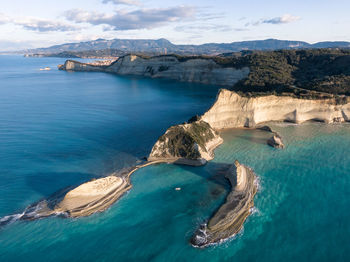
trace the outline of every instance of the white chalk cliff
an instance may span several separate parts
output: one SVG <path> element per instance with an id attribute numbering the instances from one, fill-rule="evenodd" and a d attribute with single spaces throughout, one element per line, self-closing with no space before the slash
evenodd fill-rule
<path id="1" fill-rule="evenodd" d="M 143 58 L 135 55 L 127 55 L 120 58 L 109 66 L 104 66 L 94 65 L 77 62 L 78 61 L 67 60 L 64 65 L 60 65 L 58 69 L 70 71 L 98 71 L 114 73 L 120 75 L 133 75 L 146 77 L 171 79 L 184 82 L 191 82 L 215 85 L 228 86 L 232 86 L 242 79 L 248 76 L 250 68 L 246 67 L 239 69 L 228 67 L 223 67 L 211 59 L 197 58 L 189 58 L 185 61 L 181 61 L 175 56 L 170 55 L 147 58 Z"/>
<path id="2" fill-rule="evenodd" d="M 256 97 L 243 97 L 232 91 L 222 89 L 218 94 L 216 102 L 200 119 L 210 124 L 212 128 L 217 129 L 247 127 L 253 127 L 261 123 L 272 121 L 286 121 L 296 123 L 300 123 L 311 120 L 319 121 L 327 123 L 350 121 L 350 105 L 349 101 L 344 104 L 337 104 L 336 99 L 300 99 L 287 96 L 278 96 L 272 95 Z"/>

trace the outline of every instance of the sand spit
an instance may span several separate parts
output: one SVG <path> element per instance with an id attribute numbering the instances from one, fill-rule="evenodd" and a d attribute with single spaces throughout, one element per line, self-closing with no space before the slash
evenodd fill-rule
<path id="1" fill-rule="evenodd" d="M 106 177 L 87 182 L 75 188 L 67 193 L 61 202 L 56 205 L 54 209 L 54 213 L 66 213 L 70 217 L 77 217 L 88 216 L 94 213 L 103 211 L 110 207 L 115 202 L 126 192 L 132 187 L 130 180 L 130 176 L 136 171 L 141 168 L 151 165 L 164 162 L 165 161 L 151 161 L 131 168 L 127 173 L 120 177 L 113 175 Z"/>

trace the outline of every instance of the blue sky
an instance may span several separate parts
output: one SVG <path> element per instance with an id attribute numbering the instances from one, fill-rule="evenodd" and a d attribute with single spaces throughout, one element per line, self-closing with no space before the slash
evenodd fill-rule
<path id="1" fill-rule="evenodd" d="M 171 41 L 178 44 L 198 44 L 210 42 L 228 42 L 272 38 L 294 40 L 300 40 L 308 42 L 350 40 L 349 28 L 350 24 L 350 0 L 296 0 L 292 1 L 276 0 L 247 0 L 243 1 L 229 0 L 179 0 L 175 1 L 161 0 L 64 0 L 57 1 L 49 0 L 1 0 L 0 19 L 0 50 L 10 50 L 23 48 L 42 47 L 69 42 L 75 42 L 91 40 L 99 38 L 111 39 L 115 38 L 146 39 L 166 38 Z"/>

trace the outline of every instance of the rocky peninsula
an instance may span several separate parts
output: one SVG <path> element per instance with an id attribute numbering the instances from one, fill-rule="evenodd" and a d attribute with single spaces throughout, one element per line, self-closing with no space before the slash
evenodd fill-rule
<path id="1" fill-rule="evenodd" d="M 142 164 L 132 167 L 117 174 L 113 174 L 109 176 L 89 181 L 66 192 L 54 195 L 30 206 L 21 214 L 9 216 L 9 223 L 14 216 L 21 220 L 32 220 L 57 215 L 65 217 L 77 217 L 88 216 L 94 213 L 103 211 L 109 207 L 119 199 L 126 192 L 131 189 L 132 185 L 130 181 L 130 176 L 138 169 L 151 165 L 164 162 L 169 163 L 182 164 L 196 166 L 203 165 L 208 161 L 214 158 L 214 149 L 221 144 L 223 140 L 216 131 L 211 128 L 209 124 L 203 121 L 193 121 L 193 122 L 170 127 L 165 134 L 160 137 L 153 147 L 147 161 Z M 7 224 L 4 220 L 2 224 Z"/>
<path id="2" fill-rule="evenodd" d="M 249 74 L 249 67 L 244 67 L 240 68 L 228 67 L 223 66 L 217 63 L 213 59 L 207 58 L 202 58 L 190 57 L 187 59 L 181 59 L 174 55 L 167 55 L 151 57 L 144 57 L 136 55 L 126 55 L 107 66 L 103 65 L 98 65 L 83 63 L 72 60 L 67 60 L 64 65 L 58 65 L 59 70 L 75 71 L 107 72 L 122 75 L 130 75 L 157 78 L 162 78 L 175 80 L 185 82 L 190 82 L 224 86 L 232 86 Z"/>
<path id="3" fill-rule="evenodd" d="M 204 247 L 211 244 L 220 242 L 237 234 L 242 228 L 244 222 L 250 213 L 254 203 L 254 197 L 257 191 L 256 177 L 253 171 L 248 167 L 242 165 L 236 160 L 227 173 L 226 177 L 230 182 L 232 190 L 227 197 L 225 202 L 210 219 L 206 224 L 202 225 L 194 234 L 191 240 L 192 245 L 199 247 Z"/>
<path id="4" fill-rule="evenodd" d="M 56 204 L 51 208 L 46 207 L 40 212 L 40 216 L 47 216 L 55 214 L 64 214 L 69 217 L 76 217 L 87 216 L 97 212 L 103 211 L 115 202 L 127 191 L 132 187 L 130 180 L 130 176 L 137 170 L 150 165 L 164 162 L 197 166 L 205 164 L 209 160 L 213 159 L 214 155 L 213 150 L 224 141 L 219 134 L 203 121 L 196 121 L 196 122 L 174 126 L 169 128 L 164 135 L 160 137 L 153 147 L 147 162 L 143 164 L 131 168 L 122 174 L 117 174 L 87 182 L 73 189 L 66 194 L 63 199 Z"/>

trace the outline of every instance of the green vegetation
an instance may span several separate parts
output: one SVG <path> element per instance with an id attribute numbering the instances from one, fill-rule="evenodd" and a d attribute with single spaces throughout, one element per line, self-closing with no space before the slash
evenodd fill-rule
<path id="1" fill-rule="evenodd" d="M 197 121 L 199 122 L 194 122 L 186 126 L 186 127 L 182 125 L 172 126 L 164 135 L 159 138 L 159 141 L 166 142 L 166 147 L 168 152 L 173 156 L 185 158 L 190 159 L 197 159 L 201 157 L 198 148 L 195 144 L 197 144 L 203 151 L 207 151 L 205 146 L 207 142 L 214 138 L 216 133 L 211 128 L 209 124 L 203 121 Z"/>
<path id="2" fill-rule="evenodd" d="M 332 98 L 336 97 L 339 101 L 344 101 L 338 96 L 350 96 L 350 49 L 334 49 L 309 49 L 266 51 L 246 51 L 227 53 L 217 56 L 200 55 L 186 56 L 175 54 L 153 56 L 145 53 L 136 55 L 144 59 L 149 59 L 162 57 L 166 59 L 168 57 L 176 58 L 179 62 L 184 62 L 193 59 L 204 59 L 211 60 L 223 67 L 233 67 L 238 68 L 249 67 L 250 71 L 249 76 L 230 88 L 245 96 L 255 96 L 271 94 L 278 95 L 287 95 L 302 98 Z M 108 52 L 112 50 L 92 51 L 80 52 L 85 55 L 90 54 L 99 55 L 99 52 Z M 170 69 L 165 65 L 161 65 L 157 70 L 161 72 Z M 155 72 L 152 67 L 147 67 L 147 72 L 153 75 Z M 123 52 L 119 52 L 111 55 L 121 55 Z"/>
<path id="3" fill-rule="evenodd" d="M 308 50 L 286 50 L 262 52 L 254 52 L 243 55 L 240 57 L 226 57 L 215 60 L 220 64 L 224 66 L 234 66 L 241 67 L 248 66 L 251 71 L 247 78 L 241 81 L 232 88 L 232 89 L 247 92 L 267 92 L 280 94 L 285 93 L 291 93 L 299 97 L 330 97 L 326 94 L 341 95 L 350 95 L 350 50 L 328 49 L 312 49 Z"/>
<path id="4" fill-rule="evenodd" d="M 173 54 L 166 56 L 176 57 L 181 63 L 193 59 L 209 59 L 224 67 L 233 67 L 237 68 L 250 67 L 250 72 L 248 77 L 244 79 L 234 86 L 231 90 L 239 91 L 244 95 L 254 96 L 270 94 L 281 95 L 289 94 L 296 97 L 315 98 L 325 98 L 334 97 L 334 95 L 350 95 L 350 49 L 307 49 L 303 50 L 289 50 L 267 51 L 247 51 L 237 52 L 215 56 L 200 55 L 198 56 L 184 56 Z"/>
<path id="5" fill-rule="evenodd" d="M 316 98 L 329 98 L 335 95 L 350 95 L 350 49 L 307 49 L 303 50 L 289 50 L 267 51 L 246 51 L 223 54 L 219 56 L 195 55 L 197 56 L 183 56 L 176 54 L 164 55 L 170 57 L 175 57 L 179 62 L 183 62 L 193 59 L 209 59 L 224 67 L 233 67 L 237 68 L 250 67 L 250 72 L 248 77 L 244 79 L 234 86 L 232 90 L 239 91 L 245 95 L 254 96 L 270 94 L 281 95 L 287 94 L 295 97 Z M 146 56 L 142 57 L 148 59 L 152 57 Z"/>

